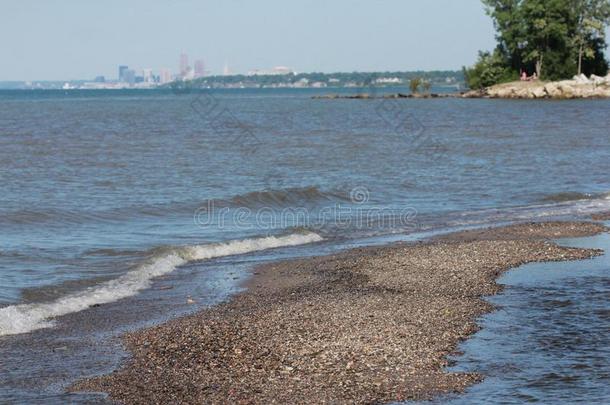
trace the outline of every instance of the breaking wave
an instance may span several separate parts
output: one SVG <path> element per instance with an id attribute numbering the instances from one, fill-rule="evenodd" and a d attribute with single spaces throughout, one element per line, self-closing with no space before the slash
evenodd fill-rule
<path id="1" fill-rule="evenodd" d="M 93 305 L 113 302 L 136 294 L 140 291 L 149 287 L 154 278 L 174 271 L 177 267 L 190 262 L 246 253 L 281 247 L 301 245 L 321 241 L 322 237 L 317 234 L 309 232 L 231 241 L 224 243 L 205 244 L 165 249 L 155 254 L 148 260 L 120 277 L 76 293 L 70 294 L 48 303 L 20 304 L 0 308 L 0 336 L 26 333 L 34 330 L 53 326 L 55 317 L 81 311 Z"/>

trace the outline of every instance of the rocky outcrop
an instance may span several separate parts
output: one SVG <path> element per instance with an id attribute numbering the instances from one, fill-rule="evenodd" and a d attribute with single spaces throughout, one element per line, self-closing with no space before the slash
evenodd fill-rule
<path id="1" fill-rule="evenodd" d="M 360 93 L 358 94 L 338 94 L 318 95 L 312 96 L 312 99 L 386 99 L 409 98 L 425 99 L 430 98 L 446 98 L 459 96 L 461 94 L 455 93 L 423 93 L 407 94 L 403 93 L 381 94 L 378 95 L 365 93 Z"/>
<path id="2" fill-rule="evenodd" d="M 439 98 L 456 97 L 457 93 L 422 93 L 408 94 L 402 93 L 380 94 L 379 95 L 364 93 L 358 94 L 326 94 L 310 97 L 317 100 L 324 99 L 333 100 L 338 99 L 361 100 L 367 100 L 391 98 Z"/>
<path id="3" fill-rule="evenodd" d="M 573 77 L 573 79 L 554 82 L 532 81 L 522 81 L 500 84 L 480 90 L 472 91 L 465 93 L 462 97 L 471 98 L 497 98 L 520 99 L 564 99 L 587 98 L 610 98 L 610 75 L 603 77 L 593 75 L 589 78 L 582 74 Z"/>

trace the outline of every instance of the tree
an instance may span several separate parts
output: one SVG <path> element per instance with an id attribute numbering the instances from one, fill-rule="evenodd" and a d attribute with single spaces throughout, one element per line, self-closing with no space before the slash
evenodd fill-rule
<path id="1" fill-rule="evenodd" d="M 517 78 L 510 67 L 500 51 L 496 50 L 494 53 L 484 52 L 479 52 L 479 58 L 473 67 L 463 69 L 466 83 L 470 89 L 481 89 L 502 82 L 510 81 Z"/>
<path id="2" fill-rule="evenodd" d="M 539 78 L 557 79 L 565 74 L 557 63 L 563 63 L 562 58 L 569 61 L 570 53 L 570 15 L 569 0 L 524 0 L 521 4 L 521 13 L 525 26 L 524 34 L 523 61 L 534 63 L 535 70 Z M 552 60 L 545 72 L 545 59 Z"/>
<path id="3" fill-rule="evenodd" d="M 417 77 L 412 79 L 411 79 L 409 83 L 409 87 L 412 94 L 414 94 L 418 93 L 419 89 L 420 86 L 422 82 L 421 78 Z"/>
<path id="4" fill-rule="evenodd" d="M 575 72 L 602 75 L 607 74 L 608 64 L 603 53 L 606 47 L 605 29 L 610 21 L 610 0 L 482 0 L 488 14 L 492 17 L 496 31 L 497 46 L 493 53 L 481 54 L 475 66 L 464 71 L 469 78 L 468 82 L 476 86 L 496 80 L 501 81 L 525 71 L 529 74 L 536 72 L 541 79 L 556 80 L 571 77 Z"/>
<path id="5" fill-rule="evenodd" d="M 498 43 L 496 50 L 507 62 L 512 69 L 519 71 L 522 67 L 522 58 L 521 51 L 524 44 L 524 34 L 525 28 L 524 21 L 521 15 L 521 4 L 522 0 L 481 0 L 485 6 L 486 12 L 493 20 L 496 31 L 496 39 Z"/>
<path id="6" fill-rule="evenodd" d="M 588 59 L 594 59 L 599 51 L 599 44 L 601 40 L 605 45 L 605 27 L 610 19 L 610 2 L 607 0 L 571 0 L 573 15 L 575 22 L 575 32 L 573 36 L 573 43 L 577 50 L 577 75 L 582 73 L 583 58 Z"/>

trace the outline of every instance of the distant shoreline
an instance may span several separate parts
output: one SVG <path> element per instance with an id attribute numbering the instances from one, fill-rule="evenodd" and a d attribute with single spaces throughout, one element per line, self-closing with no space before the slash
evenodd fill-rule
<path id="1" fill-rule="evenodd" d="M 235 91 L 246 90 L 269 90 L 302 91 L 322 92 L 328 90 L 341 91 L 346 93 L 351 92 L 355 93 L 365 89 L 378 91 L 402 89 L 408 92 L 406 85 L 388 85 L 364 86 L 351 87 L 347 86 L 305 87 L 253 87 L 191 87 L 187 86 L 174 88 L 167 86 L 162 86 L 143 88 L 132 87 L 112 88 L 71 88 L 67 89 L 57 88 L 4 88 L 0 87 L 0 91 L 7 92 L 30 92 L 34 91 L 45 92 L 109 92 L 132 91 L 152 92 L 157 91 L 184 93 L 189 91 L 196 92 L 219 90 Z M 465 90 L 459 90 L 456 86 L 444 85 L 437 85 L 434 89 L 447 89 L 448 93 L 435 93 L 440 95 L 451 94 L 463 94 Z M 411 97 L 413 96 L 401 92 L 397 93 Z M 415 96 L 428 96 L 422 93 Z"/>
<path id="2" fill-rule="evenodd" d="M 297 89 L 352 88 L 374 87 L 378 88 L 400 86 L 407 88 L 411 79 L 423 79 L 436 86 L 455 86 L 464 87 L 464 81 L 463 72 L 459 70 L 438 70 L 434 71 L 335 72 L 331 73 L 314 72 L 304 73 L 291 72 L 284 74 L 247 74 L 213 75 L 184 80 L 175 77 L 172 81 L 140 82 L 128 83 L 110 79 L 98 82 L 90 80 L 26 80 L 0 81 L 0 89 L 50 89 L 61 90 L 84 89 L 82 90 L 131 89 L 188 88 L 198 89 L 217 88 L 293 88 Z"/>
<path id="3" fill-rule="evenodd" d="M 414 99 L 455 98 L 517 99 L 550 99 L 557 100 L 580 99 L 601 99 L 610 98 L 610 75 L 604 77 L 592 76 L 588 79 L 585 75 L 576 76 L 571 80 L 567 80 L 551 82 L 539 81 L 516 81 L 499 84 L 478 90 L 444 93 L 409 93 L 373 94 L 369 93 L 349 94 L 330 94 L 319 96 L 311 96 L 314 99 Z"/>

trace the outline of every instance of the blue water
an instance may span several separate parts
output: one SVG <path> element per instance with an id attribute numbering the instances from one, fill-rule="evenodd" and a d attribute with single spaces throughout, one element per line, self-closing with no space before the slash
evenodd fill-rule
<path id="1" fill-rule="evenodd" d="M 463 404 L 478 404 L 499 403 L 514 404 L 529 403 L 570 404 L 579 402 L 591 404 L 606 404 L 610 398 L 610 311 L 608 305 L 610 294 L 610 254 L 590 260 L 574 262 L 526 264 L 505 274 L 498 281 L 506 287 L 503 293 L 488 299 L 499 308 L 481 320 L 481 331 L 461 345 L 464 355 L 456 358 L 457 364 L 451 371 L 474 371 L 484 374 L 485 380 L 469 389 L 464 395 L 439 400 L 434 403 Z M 604 234 L 595 237 L 561 241 L 562 245 L 610 250 L 610 234 Z"/>
<path id="2" fill-rule="evenodd" d="M 153 320 L 160 320 L 218 301 L 234 290 L 243 274 L 230 268 L 276 258 L 327 252 L 363 243 L 461 227 L 546 218 L 579 218 L 610 209 L 610 133 L 609 103 L 604 100 L 555 102 L 443 99 L 413 100 L 314 100 L 311 96 L 329 91 L 282 89 L 175 92 L 169 91 L 0 91 L 0 227 L 0 336 L 0 347 L 8 351 L 19 341 L 48 342 L 92 331 L 75 321 L 98 306 L 117 312 L 108 335 Z M 185 296 L 195 294 L 198 287 L 205 291 L 194 306 L 184 307 Z M 137 304 L 143 308 L 137 317 L 130 317 L 125 307 Z M 169 279 L 171 290 L 158 289 Z M 42 348 L 32 358 L 41 358 Z"/>

